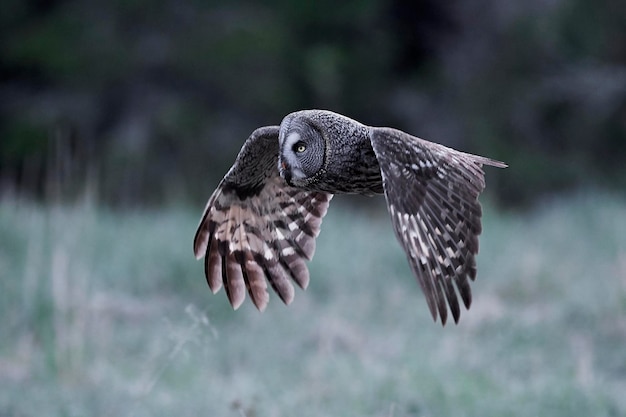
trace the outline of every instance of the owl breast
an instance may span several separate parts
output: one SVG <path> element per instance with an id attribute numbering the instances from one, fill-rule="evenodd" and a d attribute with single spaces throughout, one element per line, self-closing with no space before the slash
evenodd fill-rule
<path id="1" fill-rule="evenodd" d="M 306 110 L 287 115 L 281 124 L 279 139 L 280 144 L 279 167 L 281 174 L 290 185 L 310 190 L 334 193 L 353 193 L 371 195 L 384 193 L 379 164 L 370 141 L 370 128 L 352 119 L 329 111 L 313 110 Z"/>

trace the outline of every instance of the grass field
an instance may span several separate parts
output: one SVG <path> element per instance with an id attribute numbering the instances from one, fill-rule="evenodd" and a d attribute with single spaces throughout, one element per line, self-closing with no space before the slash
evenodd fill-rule
<path id="1" fill-rule="evenodd" d="M 382 205 L 353 213 L 336 197 L 323 226 L 311 269 L 311 284 L 307 292 L 297 291 L 294 303 L 286 308 L 272 292 L 268 310 L 259 314 L 248 300 L 237 313 L 228 306 L 224 292 L 212 296 L 203 278 L 202 263 L 194 260 L 190 247 L 201 207 L 117 212 L 82 204 L 70 207 L 47 207 L 5 198 L 0 204 L 0 417 L 63 416 L 394 416 L 626 416 L 626 199 L 603 193 L 584 193 L 545 202 L 528 213 L 506 214 L 486 206 L 473 308 L 463 312 L 459 326 L 433 323 L 424 300 L 395 239 Z"/>

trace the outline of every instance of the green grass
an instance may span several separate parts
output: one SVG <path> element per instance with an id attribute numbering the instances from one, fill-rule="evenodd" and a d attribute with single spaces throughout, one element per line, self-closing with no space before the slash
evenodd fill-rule
<path id="1" fill-rule="evenodd" d="M 202 263 L 194 261 L 190 245 L 201 209 L 165 208 L 160 211 L 113 212 L 86 204 L 70 207 L 46 207 L 8 199 L 0 200 L 0 417 L 9 416 L 394 416 L 621 416 L 626 411 L 626 199 L 589 193 L 549 201 L 527 214 L 505 214 L 486 206 L 477 280 L 474 284 L 474 304 L 457 326 L 433 323 L 423 298 L 395 239 L 383 206 L 355 212 L 336 199 L 324 223 L 315 259 L 310 264 L 312 282 L 307 292 L 297 291 L 294 303 L 286 308 L 273 293 L 266 313 L 258 313 L 248 300 L 237 313 L 230 310 L 223 292 L 212 296 L 203 278 Z"/>

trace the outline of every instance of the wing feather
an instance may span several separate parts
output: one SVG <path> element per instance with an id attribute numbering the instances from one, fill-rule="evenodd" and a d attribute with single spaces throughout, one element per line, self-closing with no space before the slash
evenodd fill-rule
<path id="1" fill-rule="evenodd" d="M 278 173 L 278 125 L 256 129 L 245 143 L 234 164 L 209 199 L 194 239 L 194 252 L 197 258 L 205 257 L 205 275 L 209 286 L 215 294 L 223 285 L 231 305 L 236 309 L 243 303 L 247 291 L 254 305 L 262 312 L 270 299 L 267 290 L 267 281 L 284 303 L 288 304 L 294 299 L 294 290 L 291 279 L 304 289 L 309 285 L 309 273 L 305 261 L 312 259 L 315 249 L 315 239 L 319 233 L 322 219 L 326 212 L 333 194 L 303 190 L 288 186 Z"/>
<path id="2" fill-rule="evenodd" d="M 238 309 L 245 299 L 246 285 L 240 263 L 236 259 L 235 253 L 231 252 L 227 252 L 221 255 L 226 259 L 222 264 L 223 271 L 222 275 L 224 280 L 224 286 L 229 300 L 234 309 Z"/>
<path id="3" fill-rule="evenodd" d="M 482 212 L 478 197 L 485 187 L 483 165 L 506 167 L 504 163 L 487 158 L 460 152 L 435 143 L 428 142 L 391 128 L 371 128 L 370 138 L 381 169 L 384 191 L 395 232 L 406 253 L 411 267 L 424 293 L 433 318 L 445 324 L 449 310 L 456 323 L 460 316 L 459 296 L 467 309 L 471 304 L 471 289 L 468 281 L 476 278 L 475 256 L 478 251 L 478 236 L 481 232 L 481 218 Z"/>
<path id="4" fill-rule="evenodd" d="M 204 265 L 205 273 L 209 287 L 213 293 L 217 293 L 221 289 L 223 284 L 222 273 L 222 258 L 217 249 L 217 243 L 214 238 L 214 234 L 216 223 L 211 223 L 209 226 L 209 233 L 207 236 L 208 241 Z"/>

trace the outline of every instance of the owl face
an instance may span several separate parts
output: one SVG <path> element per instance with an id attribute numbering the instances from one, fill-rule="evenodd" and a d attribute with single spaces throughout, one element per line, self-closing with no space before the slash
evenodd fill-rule
<path id="1" fill-rule="evenodd" d="M 320 129 L 313 125 L 312 120 L 301 117 L 297 113 L 293 113 L 284 118 L 280 126 L 279 141 L 279 168 L 280 174 L 290 186 L 305 187 L 309 186 L 322 169 L 325 162 L 325 156 L 326 142 Z"/>

